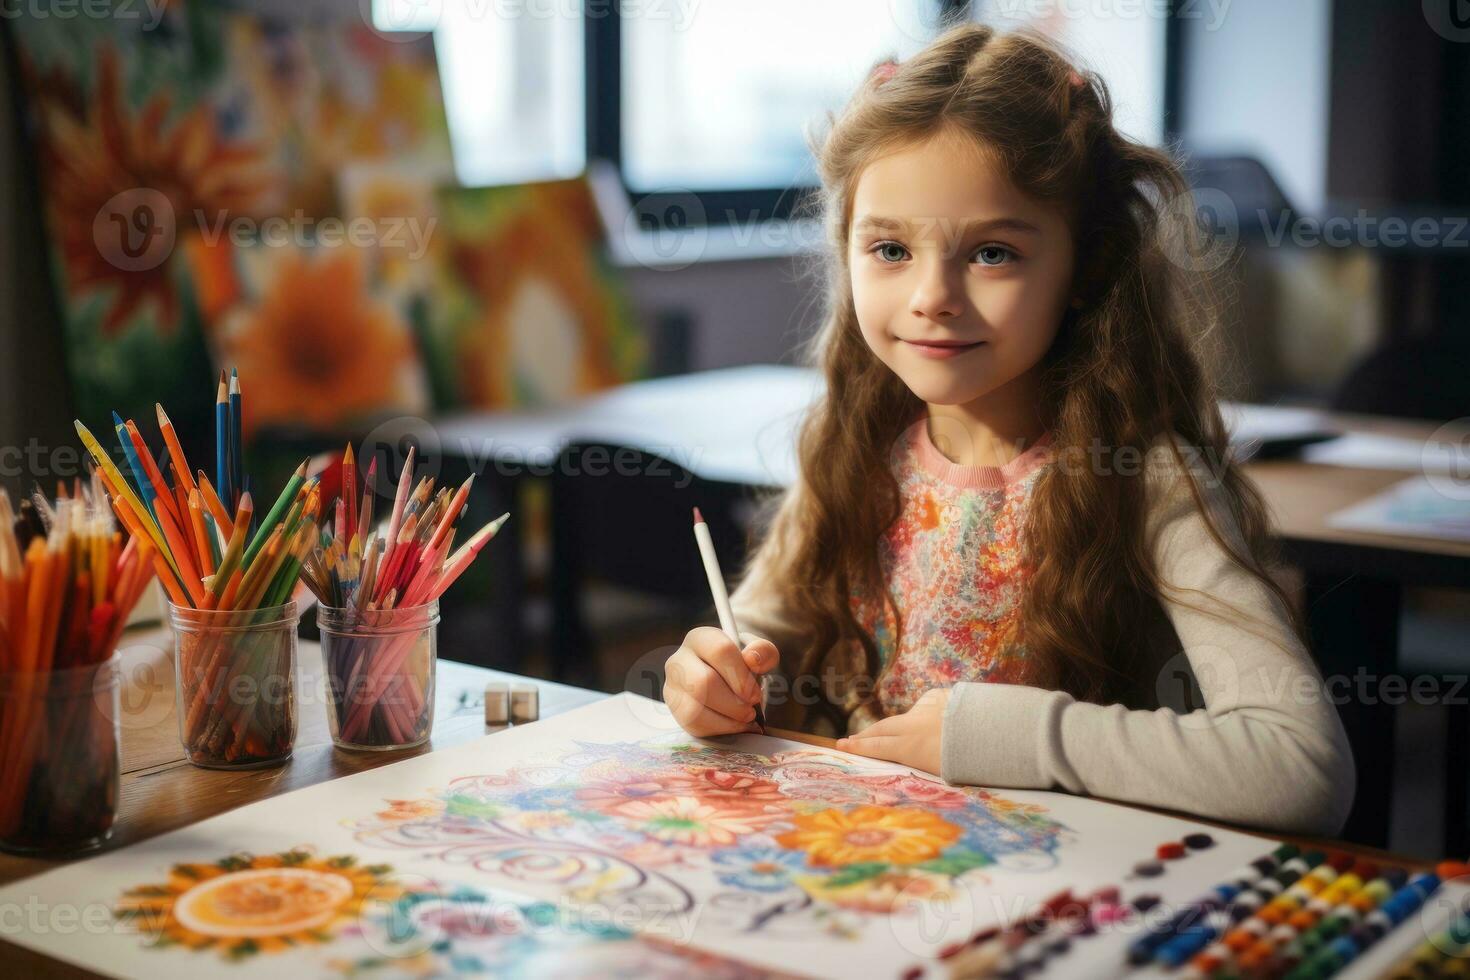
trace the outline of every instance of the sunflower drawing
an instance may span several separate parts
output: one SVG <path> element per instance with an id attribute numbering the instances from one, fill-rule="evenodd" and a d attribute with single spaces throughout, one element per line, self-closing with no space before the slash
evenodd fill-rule
<path id="1" fill-rule="evenodd" d="M 882 863 L 908 865 L 936 858 L 962 834 L 962 827 L 927 811 L 881 806 L 861 806 L 846 812 L 834 809 L 794 816 L 795 829 L 778 835 L 776 841 L 788 849 L 806 851 L 809 865 L 821 867 Z"/>
<path id="2" fill-rule="evenodd" d="M 137 927 L 157 949 L 180 945 L 196 950 L 215 950 L 228 959 L 242 959 L 258 954 L 331 941 L 343 925 L 355 920 L 366 901 L 394 901 L 403 890 L 389 881 L 389 865 L 360 865 L 350 854 L 317 859 L 306 848 L 270 855 L 233 855 L 214 863 L 186 863 L 173 866 L 165 883 L 138 886 L 126 892 L 115 906 L 114 916 Z"/>

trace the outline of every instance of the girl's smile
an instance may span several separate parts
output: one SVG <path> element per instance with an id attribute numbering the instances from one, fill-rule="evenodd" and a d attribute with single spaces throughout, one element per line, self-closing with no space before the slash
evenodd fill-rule
<path id="1" fill-rule="evenodd" d="M 940 360 L 954 358 L 966 353 L 977 350 L 985 345 L 983 341 L 969 342 L 949 340 L 913 340 L 900 338 L 901 343 L 922 357 Z"/>

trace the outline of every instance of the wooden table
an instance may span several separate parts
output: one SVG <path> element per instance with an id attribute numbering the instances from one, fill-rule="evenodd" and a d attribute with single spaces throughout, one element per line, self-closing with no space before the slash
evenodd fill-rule
<path id="1" fill-rule="evenodd" d="M 118 817 L 107 849 L 113 849 L 171 831 L 249 803 L 477 738 L 485 734 L 482 694 L 487 681 L 519 682 L 528 679 L 442 659 L 438 663 L 434 725 L 429 743 L 415 750 L 385 753 L 336 751 L 331 743 L 322 697 L 320 645 L 301 640 L 298 656 L 300 694 L 297 737 L 292 758 L 282 766 L 254 770 L 228 771 L 199 769 L 187 762 L 177 733 L 169 634 L 160 629 L 124 636 L 125 702 L 122 706 L 122 785 Z M 538 680 L 542 714 L 556 714 L 599 700 L 604 694 Z M 0 854 L 0 883 L 38 873 L 63 862 Z"/>
<path id="2" fill-rule="evenodd" d="M 393 753 L 350 753 L 333 750 L 319 694 L 321 674 L 319 645 L 302 640 L 299 659 L 302 694 L 298 737 L 292 758 L 281 767 L 234 772 L 199 769 L 186 762 L 178 738 L 173 703 L 173 679 L 166 632 L 154 630 L 125 637 L 123 650 L 131 703 L 123 704 L 123 782 L 115 833 L 104 849 L 111 850 L 183 827 L 250 803 L 430 751 L 454 746 L 485 735 L 481 695 L 488 680 L 516 682 L 530 679 L 441 659 L 438 665 L 435 720 L 430 743 L 420 749 Z M 0 960 L 32 977 L 93 976 L 89 972 L 0 940 Z M 1259 835 L 1267 843 L 1286 839 L 1306 847 L 1331 847 L 1420 870 L 1430 863 L 1365 847 L 1317 838 L 1275 836 L 1185 815 L 1190 821 Z M 548 717 L 599 700 L 606 694 L 535 679 L 540 689 L 541 714 Z M 0 854 L 0 883 L 40 873 L 65 862 Z M 832 748 L 832 739 L 785 731 L 772 731 L 774 735 Z"/>

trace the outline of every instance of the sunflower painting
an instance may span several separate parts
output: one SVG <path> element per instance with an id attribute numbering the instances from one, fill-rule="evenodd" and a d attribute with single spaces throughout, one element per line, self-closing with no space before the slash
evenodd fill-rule
<path id="1" fill-rule="evenodd" d="M 221 3 L 116 4 L 118 16 L 79 16 L 71 0 L 31 0 L 5 26 L 12 31 L 46 230 L 45 243 L 57 301 L 54 319 L 39 315 L 34 328 L 62 330 L 76 415 L 103 421 L 114 408 L 126 415 L 146 415 L 154 402 L 208 404 L 211 370 L 203 329 L 220 281 L 198 281 L 201 266 L 183 254 L 201 234 L 213 245 L 235 239 L 232 228 L 275 220 L 302 220 L 309 230 L 341 218 L 340 173 L 368 162 L 414 167 L 440 181 L 453 167 L 432 39 L 385 37 L 356 17 L 283 21 Z M 196 444 L 208 434 L 192 430 L 192 413 L 179 419 L 185 444 Z M 293 238 L 293 245 L 310 246 L 310 233 Z"/>
<path id="2" fill-rule="evenodd" d="M 417 349 L 403 306 L 395 293 L 376 288 L 375 251 L 350 245 L 308 248 L 259 244 L 241 248 L 225 242 L 211 246 L 197 240 L 189 245 L 190 260 L 201 288 L 201 306 L 211 312 L 206 329 L 219 364 L 237 366 L 242 376 L 251 377 L 251 412 L 245 416 L 245 438 L 267 426 L 334 433 L 393 413 L 425 413 L 428 394 Z"/>
<path id="3" fill-rule="evenodd" d="M 317 859 L 305 848 L 269 855 L 233 855 L 212 863 L 175 864 L 165 882 L 138 886 L 126 892 L 115 905 L 115 917 L 134 926 L 158 948 L 179 945 L 196 950 L 214 950 L 227 959 L 240 959 L 306 945 L 330 943 L 343 927 L 355 921 L 367 901 L 392 902 L 402 891 L 390 881 L 388 865 L 362 865 L 350 854 Z"/>
<path id="4" fill-rule="evenodd" d="M 581 179 L 492 188 L 441 189 L 437 202 L 438 227 L 430 251 L 435 263 L 435 286 L 428 294 L 427 346 L 436 389 L 448 407 L 492 408 L 556 404 L 645 374 L 646 349 L 626 297 L 602 253 L 600 226 L 588 185 Z"/>

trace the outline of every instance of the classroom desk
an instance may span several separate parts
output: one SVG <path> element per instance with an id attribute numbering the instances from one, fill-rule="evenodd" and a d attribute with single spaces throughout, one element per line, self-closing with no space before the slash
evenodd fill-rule
<path id="1" fill-rule="evenodd" d="M 1287 561 L 1304 572 L 1305 602 L 1313 650 L 1324 676 L 1384 678 L 1399 675 L 1399 617 L 1405 587 L 1470 588 L 1470 543 L 1420 537 L 1373 534 L 1331 526 L 1326 516 L 1375 495 L 1413 474 L 1409 470 L 1339 465 L 1332 460 L 1344 458 L 1331 444 L 1324 444 L 1301 460 L 1248 463 L 1244 470 L 1259 487 L 1272 514 L 1273 532 Z M 1343 835 L 1349 839 L 1384 845 L 1389 839 L 1395 752 L 1395 706 L 1390 688 L 1378 696 L 1338 705 L 1354 751 L 1358 774 L 1357 800 Z M 1446 846 L 1454 852 L 1470 849 L 1466 800 L 1467 711 L 1463 704 L 1449 709 L 1451 737 L 1446 739 Z M 1350 435 L 1383 436 L 1423 443 L 1439 428 L 1435 423 L 1328 412 L 1324 417 L 1334 429 Z M 1470 672 L 1469 650 L 1461 671 Z"/>
<path id="2" fill-rule="evenodd" d="M 159 629 L 124 636 L 125 665 L 138 696 L 124 710 L 123 753 L 123 780 L 118 818 L 107 851 L 172 831 L 249 803 L 407 758 L 411 755 L 461 744 L 486 734 L 480 697 L 487 680 L 523 681 L 528 679 L 442 659 L 438 666 L 435 717 L 431 742 L 419 749 L 398 753 L 350 753 L 333 750 L 323 708 L 310 692 L 320 689 L 320 651 L 316 642 L 301 641 L 299 662 L 302 696 L 296 749 L 288 763 L 276 768 L 231 772 L 200 769 L 186 763 L 177 737 L 167 633 Z M 0 960 L 35 977 L 93 975 L 0 940 Z M 1353 844 L 1317 838 L 1261 834 L 1248 828 L 1232 827 L 1271 841 L 1288 840 L 1308 847 L 1333 847 L 1374 859 L 1425 870 L 1431 863 Z M 542 716 L 561 713 L 607 696 L 601 693 L 538 680 Z M 0 883 L 41 873 L 64 862 L 0 854 Z M 833 740 L 794 732 L 772 731 L 784 737 L 830 748 Z M 1231 826 L 1188 816 L 1191 821 L 1222 827 Z"/>

